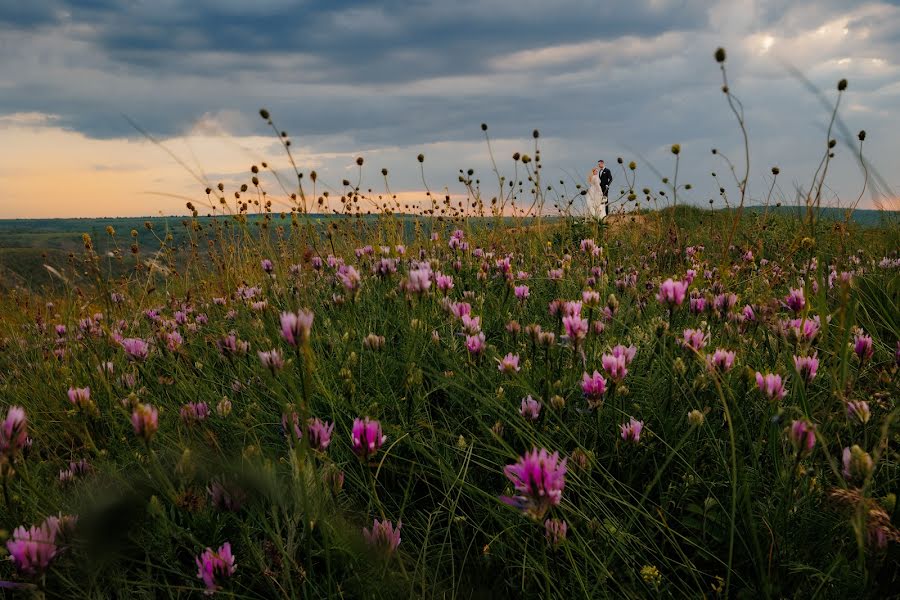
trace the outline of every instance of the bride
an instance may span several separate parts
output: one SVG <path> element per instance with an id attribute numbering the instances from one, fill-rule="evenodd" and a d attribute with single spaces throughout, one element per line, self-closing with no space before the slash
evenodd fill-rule
<path id="1" fill-rule="evenodd" d="M 600 172 L 599 167 L 594 167 L 589 176 L 589 186 L 587 192 L 586 201 L 588 212 L 593 219 L 598 220 L 603 220 L 607 215 L 607 198 L 603 193 L 600 181 Z"/>

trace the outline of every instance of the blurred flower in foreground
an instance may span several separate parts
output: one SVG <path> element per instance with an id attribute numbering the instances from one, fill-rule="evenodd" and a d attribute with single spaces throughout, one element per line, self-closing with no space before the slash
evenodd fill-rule
<path id="1" fill-rule="evenodd" d="M 400 531 L 403 523 L 399 521 L 395 529 L 391 521 L 387 520 L 381 521 L 374 519 L 372 528 L 363 528 L 363 536 L 368 545 L 384 555 L 391 555 L 397 548 L 401 542 Z"/>
<path id="2" fill-rule="evenodd" d="M 513 497 L 501 496 L 503 502 L 521 510 L 530 517 L 538 519 L 543 518 L 549 508 L 560 503 L 565 483 L 566 459 L 560 461 L 558 452 L 550 453 L 545 449 L 534 449 L 518 459 L 517 463 L 504 467 L 505 476 L 513 483 L 515 490 L 521 494 Z"/>
<path id="3" fill-rule="evenodd" d="M 386 440 L 387 436 L 382 434 L 382 429 L 378 420 L 370 420 L 367 416 L 365 419 L 355 419 L 354 422 L 351 435 L 352 451 L 364 461 L 376 454 L 378 450 Z"/>
<path id="4" fill-rule="evenodd" d="M 221 584 L 223 580 L 233 575 L 237 567 L 231 551 L 230 543 L 226 542 L 216 551 L 208 547 L 196 560 L 198 571 L 197 577 L 202 580 L 206 587 L 205 594 L 210 595 L 221 589 Z"/>

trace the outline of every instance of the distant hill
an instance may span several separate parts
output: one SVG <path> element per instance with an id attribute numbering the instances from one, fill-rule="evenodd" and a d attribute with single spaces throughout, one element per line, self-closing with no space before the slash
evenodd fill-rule
<path id="1" fill-rule="evenodd" d="M 851 219 L 854 223 L 864 226 L 879 226 L 887 224 L 900 222 L 900 211 L 885 211 L 869 209 L 858 209 L 853 212 Z M 796 206 L 783 206 L 778 207 L 774 206 L 768 207 L 769 213 L 773 213 L 800 218 L 805 218 L 806 207 Z M 845 209 L 822 207 L 821 212 L 821 218 L 828 220 L 843 221 L 845 217 Z M 763 206 L 749 206 L 744 209 L 753 212 L 764 212 L 767 208 Z"/>

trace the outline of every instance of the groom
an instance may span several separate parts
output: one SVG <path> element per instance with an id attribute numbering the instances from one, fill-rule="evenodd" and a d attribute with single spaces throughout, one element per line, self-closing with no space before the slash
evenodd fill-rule
<path id="1" fill-rule="evenodd" d="M 611 172 L 608 168 L 605 168 L 604 160 L 598 160 L 599 182 L 604 198 L 608 198 L 608 190 L 613 178 Z"/>

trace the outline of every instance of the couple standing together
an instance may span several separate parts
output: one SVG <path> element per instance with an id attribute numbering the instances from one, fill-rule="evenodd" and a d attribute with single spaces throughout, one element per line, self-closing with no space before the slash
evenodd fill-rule
<path id="1" fill-rule="evenodd" d="M 589 215 L 594 219 L 601 220 L 607 216 L 608 195 L 609 187 L 612 181 L 612 175 L 610 170 L 605 167 L 604 160 L 599 160 L 596 167 L 593 168 L 589 176 L 589 184 L 586 202 Z"/>

